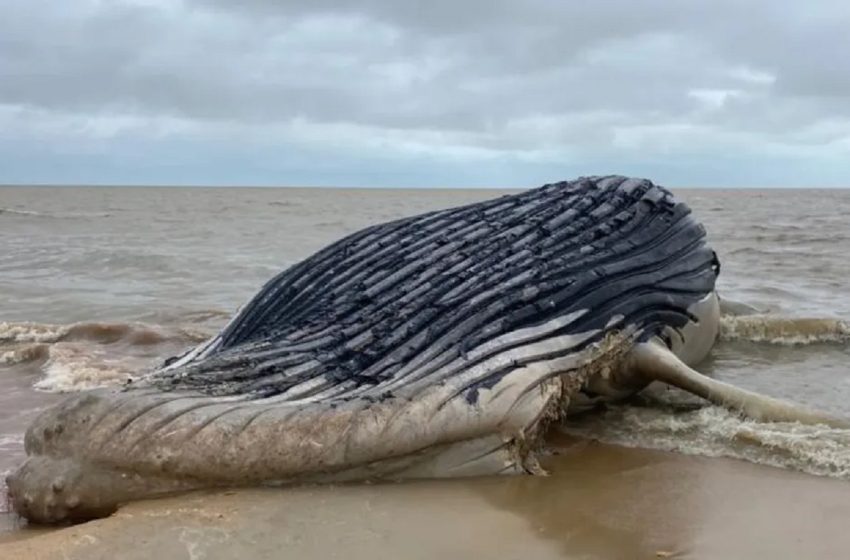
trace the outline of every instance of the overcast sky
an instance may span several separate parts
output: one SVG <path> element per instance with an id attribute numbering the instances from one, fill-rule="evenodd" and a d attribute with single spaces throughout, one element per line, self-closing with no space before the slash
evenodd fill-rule
<path id="1" fill-rule="evenodd" d="M 616 173 L 644 176 L 670 186 L 850 186 L 850 2 L 846 0 L 793 2 L 765 1 L 367 0 L 362 1 L 164 0 L 0 0 L 0 183 L 211 184 L 383 186 L 530 186 L 582 175 Z"/>

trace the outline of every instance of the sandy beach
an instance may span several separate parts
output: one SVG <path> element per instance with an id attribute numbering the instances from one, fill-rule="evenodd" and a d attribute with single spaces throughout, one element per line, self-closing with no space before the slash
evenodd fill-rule
<path id="1" fill-rule="evenodd" d="M 573 558 L 626 559 L 675 558 L 704 559 L 830 559 L 844 557 L 850 548 L 846 523 L 850 516 L 850 484 L 732 460 L 687 456 L 658 451 L 636 450 L 595 443 L 563 441 L 558 455 L 547 459 L 551 476 L 416 482 L 412 483 L 203 492 L 126 505 L 110 518 L 59 529 L 23 528 L 0 536 L 0 559 L 96 559 L 353 558 L 513 558 L 536 559 Z"/>

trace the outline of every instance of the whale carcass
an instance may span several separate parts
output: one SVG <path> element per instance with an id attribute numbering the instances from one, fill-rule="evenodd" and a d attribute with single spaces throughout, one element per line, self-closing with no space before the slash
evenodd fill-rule
<path id="1" fill-rule="evenodd" d="M 648 180 L 611 176 L 556 183 L 495 199 L 375 225 L 341 239 L 270 280 L 216 336 L 123 387 L 77 393 L 38 416 L 25 435 L 27 461 L 7 479 L 11 498 L 18 513 L 38 523 L 108 515 L 120 502 L 188 489 L 267 484 L 540 472 L 535 456 L 546 426 L 599 401 L 626 398 L 657 379 L 762 420 L 833 421 L 785 402 L 756 395 L 702 376 L 689 368 L 708 354 L 719 331 L 719 308 L 714 286 L 721 266 L 706 240 L 706 232 L 684 203 Z"/>

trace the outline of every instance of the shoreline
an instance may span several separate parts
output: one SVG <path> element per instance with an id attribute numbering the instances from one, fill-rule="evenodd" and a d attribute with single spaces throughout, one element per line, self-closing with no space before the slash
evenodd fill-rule
<path id="1" fill-rule="evenodd" d="M 727 459 L 709 458 L 572 440 L 556 443 L 556 454 L 542 461 L 552 475 L 420 481 L 393 483 L 206 491 L 128 504 L 108 518 L 60 528 L 22 528 L 2 533 L 12 516 L 0 516 L 0 559 L 29 558 L 109 559 L 114 558 L 278 558 L 283 550 L 297 558 L 420 558 L 477 556 L 505 558 L 744 558 L 749 559 L 838 558 L 850 550 L 850 538 L 845 521 L 850 518 L 850 483 Z"/>

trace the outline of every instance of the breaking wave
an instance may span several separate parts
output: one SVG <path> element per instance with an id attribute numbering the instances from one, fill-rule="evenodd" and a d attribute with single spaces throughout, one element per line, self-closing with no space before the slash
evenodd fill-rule
<path id="1" fill-rule="evenodd" d="M 107 212 L 87 213 L 67 213 L 57 214 L 48 212 L 2 207 L 0 207 L 0 215 L 5 215 L 13 217 L 46 218 L 63 218 L 72 219 L 81 218 L 85 219 L 111 217 L 112 213 Z"/>
<path id="2" fill-rule="evenodd" d="M 138 345 L 151 345 L 176 337 L 199 342 L 209 334 L 190 327 L 164 327 L 139 323 L 115 323 L 85 322 L 66 325 L 33 323 L 25 322 L 20 323 L 0 322 L 0 343 L 52 343 L 64 341 L 79 341 L 84 340 L 98 342 L 107 344 L 122 341 Z"/>
<path id="3" fill-rule="evenodd" d="M 825 318 L 797 318 L 763 314 L 756 315 L 724 315 L 721 319 L 720 339 L 727 341 L 741 341 L 793 346 L 824 343 L 850 343 L 850 324 L 842 320 Z"/>
<path id="4" fill-rule="evenodd" d="M 75 391 L 123 383 L 129 378 L 159 365 L 162 360 L 206 339 L 213 333 L 209 329 L 196 324 L 169 326 L 141 323 L 111 323 L 85 322 L 66 325 L 54 324 L 2 322 L 0 326 L 0 366 L 19 366 L 43 374 L 34 384 L 35 389 L 54 392 Z M 213 312 L 195 312 L 188 322 L 194 323 L 211 317 Z"/>
<path id="5" fill-rule="evenodd" d="M 26 344 L 15 347 L 11 349 L 5 350 L 0 349 L 0 365 L 5 365 L 9 366 L 38 360 L 47 358 L 49 354 L 49 345 L 40 343 L 34 344 Z"/>
<path id="6" fill-rule="evenodd" d="M 591 414 L 568 422 L 562 429 L 565 433 L 628 447 L 657 449 L 693 455 L 734 458 L 754 463 L 804 472 L 809 474 L 850 480 L 850 430 L 790 423 L 763 423 L 746 419 L 719 407 L 709 406 L 696 410 L 674 411 L 664 408 L 629 406 L 611 407 L 602 414 Z"/>
<path id="7" fill-rule="evenodd" d="M 49 216 L 48 214 L 35 211 L 16 209 L 10 208 L 0 207 L 0 214 L 3 214 L 15 216 L 45 217 Z"/>

